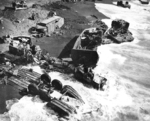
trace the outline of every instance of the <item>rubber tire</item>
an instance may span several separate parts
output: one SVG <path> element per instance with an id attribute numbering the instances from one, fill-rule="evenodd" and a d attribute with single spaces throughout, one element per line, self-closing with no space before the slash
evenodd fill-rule
<path id="1" fill-rule="evenodd" d="M 59 81 L 60 80 L 54 79 L 51 84 L 52 84 L 52 88 L 53 86 L 55 90 L 61 91 L 63 88 L 63 84 Z"/>
<path id="2" fill-rule="evenodd" d="M 42 74 L 40 78 L 43 82 L 50 84 L 51 82 L 51 77 L 50 76 L 46 74 Z"/>
<path id="3" fill-rule="evenodd" d="M 39 91 L 38 87 L 34 84 L 31 84 L 28 86 L 29 94 L 35 95 L 38 95 Z"/>

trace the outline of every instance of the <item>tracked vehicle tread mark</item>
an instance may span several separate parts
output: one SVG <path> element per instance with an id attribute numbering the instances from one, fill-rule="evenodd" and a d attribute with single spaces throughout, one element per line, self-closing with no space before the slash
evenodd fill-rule
<path id="1" fill-rule="evenodd" d="M 80 100 L 80 102 L 84 103 L 83 99 L 82 98 L 74 88 L 69 85 L 65 85 L 62 90 L 61 93 L 67 95 L 76 99 Z"/>

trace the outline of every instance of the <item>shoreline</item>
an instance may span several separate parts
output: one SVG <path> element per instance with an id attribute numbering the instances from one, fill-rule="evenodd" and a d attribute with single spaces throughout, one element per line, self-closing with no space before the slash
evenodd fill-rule
<path id="1" fill-rule="evenodd" d="M 49 42 L 49 38 L 40 38 L 40 41 L 36 42 L 35 43 L 35 44 L 39 44 L 43 50 L 44 49 L 45 49 L 50 52 L 50 55 L 54 56 L 58 56 L 67 43 L 72 39 L 73 39 L 76 34 L 81 32 L 84 28 L 86 28 L 86 26 L 84 27 L 79 27 L 79 28 L 83 28 L 83 29 L 76 31 L 72 35 L 68 35 L 63 37 L 60 36 L 56 37 L 50 37 L 51 40 Z M 78 10 L 78 11 L 77 15 L 78 14 L 81 16 L 85 17 L 86 16 L 90 16 L 91 14 L 94 15 L 98 16 L 98 18 L 103 19 L 103 18 L 107 18 L 107 17 L 103 15 L 104 14 L 98 12 L 98 11 L 95 7 L 95 3 L 91 2 L 87 2 L 87 4 L 83 4 L 77 3 L 78 4 L 70 3 L 68 4 L 74 11 Z M 6 87 L 0 89 L 0 95 L 1 99 L 3 95 L 3 99 L 4 100 L 0 100 L 0 114 L 5 113 L 3 112 L 7 111 L 6 106 L 6 100 L 13 98 L 19 98 L 21 97 L 18 92 L 14 87 L 10 87 L 10 85 L 5 85 L 7 86 L 3 85 Z M 84 11 L 82 10 L 87 9 Z M 2 85 L 0 85 L 0 86 L 4 86 Z M 4 96 L 5 93 L 6 96 Z M 106 0 L 109 1 L 111 0 Z M 74 28 L 77 29 L 78 29 L 78 28 Z M 80 10 L 79 8 L 80 6 Z M 67 15 L 66 17 L 68 17 Z M 11 95 L 10 93 L 11 91 Z"/>
<path id="2" fill-rule="evenodd" d="M 144 118 L 146 117 L 150 119 L 149 114 L 150 114 L 150 110 L 148 107 L 150 106 L 149 99 L 150 101 L 149 94 L 149 87 L 148 90 L 145 86 L 141 86 L 138 82 L 139 78 L 143 79 L 145 78 L 143 77 L 149 74 L 145 72 L 145 75 L 144 74 L 143 70 L 137 70 L 140 69 L 148 69 L 145 67 L 149 67 L 145 61 L 146 60 L 140 60 L 144 55 L 140 52 L 144 51 L 140 48 L 134 48 L 131 44 L 137 44 L 133 42 L 129 43 L 110 45 L 112 47 L 107 47 L 102 50 L 102 56 L 99 58 L 102 59 L 102 63 L 98 63 L 97 70 L 95 70 L 98 74 L 104 67 L 104 70 L 102 70 L 102 74 L 104 74 L 107 78 L 108 76 L 108 87 L 106 91 L 107 92 L 100 92 L 88 88 L 88 89 L 77 83 L 76 82 L 72 82 L 71 79 L 62 78 L 58 76 L 56 75 L 58 74 L 51 75 L 53 79 L 54 78 L 58 78 L 63 80 L 66 84 L 70 84 L 77 88 L 80 93 L 80 90 L 87 99 L 85 100 L 88 101 L 93 105 L 97 107 L 100 105 L 98 105 L 99 103 L 102 107 L 103 114 L 99 117 L 104 118 L 110 118 L 108 119 L 114 121 L 119 120 L 117 121 L 124 120 L 134 120 L 141 121 L 139 120 L 148 121 Z M 74 35 L 72 34 L 71 36 L 65 36 L 62 41 L 60 36 L 57 41 L 56 38 L 51 38 L 54 40 L 48 40 L 44 41 L 44 38 L 43 40 L 45 43 L 42 45 L 46 44 L 51 43 L 52 45 L 49 46 L 49 51 L 50 49 L 52 54 L 58 54 L 55 49 L 56 49 L 57 45 L 55 47 L 52 43 L 57 43 L 61 44 L 60 47 L 63 47 L 67 41 Z M 137 80 L 136 82 L 132 82 L 132 79 L 123 77 L 119 74 L 125 75 L 136 78 Z M 109 8 L 104 11 L 109 15 L 109 13 L 107 13 L 110 9 Z M 114 15 L 118 13 L 118 11 L 114 9 Z M 72 4 L 74 8 L 72 9 L 77 9 L 75 4 Z M 96 119 L 98 115 L 93 115 L 93 118 Z M 143 76 L 140 77 L 140 71 L 142 72 Z M 128 60 L 128 63 L 124 58 L 125 56 Z M 27 115 L 27 111 L 23 112 L 25 111 L 22 112 L 26 114 L 25 116 Z M 134 33 L 136 37 L 140 40 L 137 36 L 138 35 Z M 137 29 L 134 30 L 134 31 L 138 33 Z M 91 94 L 91 96 L 88 97 L 88 94 Z M 82 13 L 82 16 L 84 12 L 79 14 L 81 15 Z M 67 37 L 68 37 L 68 40 L 65 40 Z M 131 45 L 130 47 L 128 46 L 130 43 Z M 146 53 L 144 53 L 144 54 L 146 58 Z M 142 64 L 146 64 L 143 67 Z M 25 103 L 24 106 L 28 106 Z M 76 33 L 81 31 L 79 30 L 80 31 L 76 31 Z M 50 47 L 54 47 L 55 48 L 50 48 Z M 145 81 L 146 80 L 141 80 L 141 81 Z M 105 10 L 105 8 L 101 8 L 103 9 Z M 133 76 L 138 75 L 135 77 Z M 6 91 L 9 92 L 9 90 Z M 102 64 L 104 65 L 99 65 Z M 30 111 L 30 106 L 29 109 Z M 36 111 L 34 108 L 33 109 Z"/>

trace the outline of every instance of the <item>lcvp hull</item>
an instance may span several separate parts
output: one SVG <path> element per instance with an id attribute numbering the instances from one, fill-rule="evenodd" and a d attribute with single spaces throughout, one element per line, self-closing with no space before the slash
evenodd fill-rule
<path id="1" fill-rule="evenodd" d="M 86 66 L 95 66 L 99 58 L 98 54 L 96 50 L 95 51 L 91 50 L 86 50 L 72 49 L 71 53 L 71 57 L 74 63 L 77 64 L 82 64 Z"/>

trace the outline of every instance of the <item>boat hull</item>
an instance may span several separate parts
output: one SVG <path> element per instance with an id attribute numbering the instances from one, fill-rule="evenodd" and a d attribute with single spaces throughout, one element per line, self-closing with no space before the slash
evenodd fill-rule
<path id="1" fill-rule="evenodd" d="M 98 61 L 99 57 L 97 51 L 90 50 L 86 50 L 72 49 L 71 53 L 71 57 L 72 59 L 75 64 L 82 64 L 89 67 L 90 66 L 95 66 Z"/>

